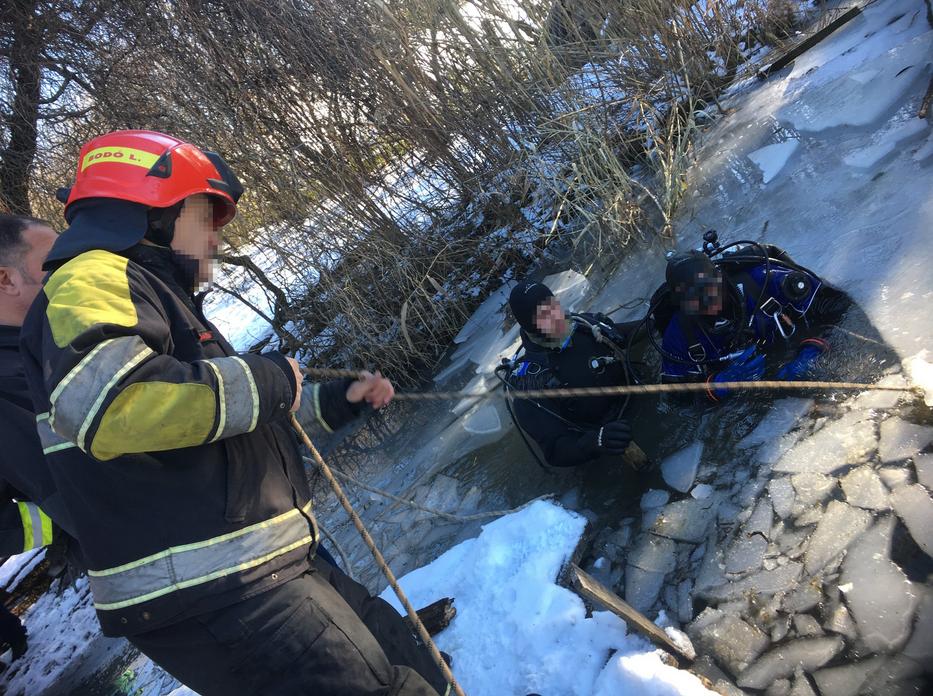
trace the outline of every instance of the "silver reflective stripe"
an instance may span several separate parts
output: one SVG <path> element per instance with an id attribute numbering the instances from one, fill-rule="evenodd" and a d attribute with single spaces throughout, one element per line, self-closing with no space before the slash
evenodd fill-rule
<path id="1" fill-rule="evenodd" d="M 48 422 L 49 413 L 37 415 L 37 430 L 43 450 L 43 454 L 47 455 L 59 451 L 76 447 L 76 445 L 72 442 L 54 432 Z"/>
<path id="2" fill-rule="evenodd" d="M 224 357 L 204 360 L 216 376 L 219 408 L 217 429 L 212 441 L 249 432 L 255 429 L 258 420 L 259 402 L 258 391 L 251 371 L 245 361 L 236 357 Z"/>
<path id="3" fill-rule="evenodd" d="M 155 353 L 137 335 L 106 340 L 98 345 L 57 385 L 50 398 L 51 408 L 49 423 L 53 430 L 86 451 L 85 438 L 89 428 L 110 391 L 122 378 L 144 360 Z"/>
<path id="4" fill-rule="evenodd" d="M 94 597 L 95 607 L 99 610 L 115 610 L 139 604 L 173 592 L 258 566 L 288 552 L 314 542 L 314 534 L 306 516 L 310 514 L 310 502 L 302 511 L 294 509 L 268 520 L 219 537 L 172 548 L 127 564 L 106 570 L 88 570 L 90 586 Z"/>
<path id="5" fill-rule="evenodd" d="M 43 526 L 39 508 L 33 503 L 20 502 L 19 504 L 21 515 L 25 518 L 24 513 L 28 515 L 30 523 L 29 525 L 24 524 L 24 532 L 27 533 L 31 532 L 31 537 L 25 540 L 24 550 L 43 547 L 45 543 L 43 539 Z"/>

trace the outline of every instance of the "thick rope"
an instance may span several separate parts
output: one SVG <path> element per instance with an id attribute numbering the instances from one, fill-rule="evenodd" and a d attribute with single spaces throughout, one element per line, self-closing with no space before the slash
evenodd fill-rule
<path id="1" fill-rule="evenodd" d="M 336 478 L 294 415 L 292 413 L 291 422 L 292 426 L 310 452 L 314 461 L 334 491 L 338 499 L 360 534 L 405 610 L 411 622 L 453 691 L 458 696 L 466 696 L 411 604 L 362 521 L 358 516 Z"/>
<path id="2" fill-rule="evenodd" d="M 916 387 L 883 386 L 856 382 L 763 380 L 759 381 L 735 381 L 710 383 L 698 382 L 570 388 L 526 390 L 512 390 L 508 398 L 527 399 L 572 398 L 648 394 L 705 392 L 711 389 L 762 391 L 781 390 L 802 391 L 816 389 L 859 391 L 885 391 L 908 392 L 918 391 Z M 488 392 L 478 393 L 461 390 L 459 391 L 409 392 L 396 393 L 392 400 L 423 401 L 471 399 L 476 401 L 504 396 L 504 392 Z M 350 378 L 357 379 L 365 377 L 361 371 L 323 368 L 307 368 L 303 371 L 313 378 L 330 379 Z"/>

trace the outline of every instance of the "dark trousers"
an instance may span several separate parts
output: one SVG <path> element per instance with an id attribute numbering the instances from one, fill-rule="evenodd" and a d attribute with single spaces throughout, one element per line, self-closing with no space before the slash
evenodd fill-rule
<path id="1" fill-rule="evenodd" d="M 446 682 L 425 648 L 417 643 L 405 622 L 393 608 L 324 560 L 314 559 L 314 571 L 243 602 L 129 639 L 136 647 L 173 676 L 203 696 L 257 696 L 263 694 L 279 696 L 363 696 L 368 694 L 390 696 L 434 696 L 445 693 Z"/>

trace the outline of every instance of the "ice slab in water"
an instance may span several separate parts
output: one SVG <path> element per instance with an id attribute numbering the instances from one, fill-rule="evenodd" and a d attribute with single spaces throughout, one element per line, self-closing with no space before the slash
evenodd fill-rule
<path id="1" fill-rule="evenodd" d="M 658 535 L 681 541 L 698 543 L 704 540 L 716 515 L 715 496 L 704 500 L 688 499 L 669 504 L 662 509 L 650 531 Z"/>
<path id="2" fill-rule="evenodd" d="M 764 184 L 769 183 L 784 167 L 791 156 L 796 150 L 799 145 L 798 139 L 788 139 L 788 140 L 763 147 L 749 154 L 749 159 L 761 169 Z"/>
<path id="3" fill-rule="evenodd" d="M 769 540 L 773 523 L 773 516 L 771 503 L 767 496 L 763 496 L 757 503 L 751 515 L 744 525 L 744 531 L 746 535 L 759 534 Z"/>
<path id="4" fill-rule="evenodd" d="M 765 689 L 775 680 L 791 676 L 799 666 L 808 673 L 823 666 L 842 650 L 845 641 L 839 636 L 832 637 L 799 639 L 773 649 L 760 658 L 739 676 L 737 682 L 740 687 L 746 688 Z"/>
<path id="5" fill-rule="evenodd" d="M 846 501 L 851 505 L 872 510 L 882 510 L 888 508 L 888 491 L 878 476 L 870 466 L 866 465 L 855 469 L 841 479 L 841 485 L 846 497 Z"/>
<path id="6" fill-rule="evenodd" d="M 869 676 L 882 667 L 886 658 L 879 657 L 869 659 L 842 666 L 827 668 L 818 671 L 813 675 L 819 689 L 821 696 L 848 696 L 861 693 L 860 689 Z"/>
<path id="7" fill-rule="evenodd" d="M 875 409 L 884 410 L 893 408 L 903 398 L 904 394 L 900 392 L 890 391 L 868 391 L 862 393 L 852 401 L 852 406 L 853 410 Z M 877 382 L 878 386 L 897 387 L 901 387 L 907 384 L 906 380 L 903 375 L 899 374 L 886 376 Z"/>
<path id="8" fill-rule="evenodd" d="M 857 632 L 855 623 L 845 605 L 839 603 L 831 612 L 824 625 L 827 630 L 843 635 L 851 639 L 857 637 Z"/>
<path id="9" fill-rule="evenodd" d="M 820 503 L 828 497 L 837 484 L 837 480 L 832 477 L 817 473 L 802 473 L 791 476 L 791 481 L 800 502 L 805 505 L 812 505 Z"/>
<path id="10" fill-rule="evenodd" d="M 910 474 L 907 468 L 903 466 L 889 466 L 879 468 L 877 472 L 884 483 L 889 489 L 894 490 L 910 483 Z"/>
<path id="11" fill-rule="evenodd" d="M 843 160 L 847 165 L 860 168 L 870 168 L 895 150 L 902 141 L 909 139 L 927 130 L 928 126 L 923 119 L 914 118 L 892 125 L 873 137 L 871 145 L 846 155 Z"/>
<path id="12" fill-rule="evenodd" d="M 811 539 L 805 557 L 805 568 L 808 575 L 814 575 L 846 548 L 868 527 L 872 520 L 871 513 L 836 500 L 830 502 Z"/>
<path id="13" fill-rule="evenodd" d="M 861 412 L 852 412 L 828 424 L 822 429 L 799 443 L 779 460 L 774 466 L 774 471 L 790 473 L 812 472 L 828 474 L 843 466 L 863 462 L 876 447 L 875 424 L 866 418 L 866 414 Z"/>
<path id="14" fill-rule="evenodd" d="M 714 489 L 708 484 L 699 484 L 692 489 L 691 494 L 692 497 L 699 500 L 704 500 L 710 497 L 713 493 Z"/>
<path id="15" fill-rule="evenodd" d="M 933 407 L 933 361 L 933 357 L 927 349 L 922 349 L 921 351 L 904 362 L 905 369 L 910 377 L 911 382 L 925 391 L 925 402 L 927 406 Z M 933 136 L 931 136 L 931 142 L 933 142 Z"/>
<path id="16" fill-rule="evenodd" d="M 881 433 L 879 451 L 882 462 L 886 463 L 900 460 L 912 456 L 933 442 L 933 427 L 911 424 L 899 418 L 891 418 L 881 423 Z"/>
<path id="17" fill-rule="evenodd" d="M 645 534 L 628 556 L 628 563 L 643 570 L 657 572 L 666 574 L 674 570 L 676 566 L 675 554 L 676 550 L 676 544 L 673 540 L 651 534 Z"/>
<path id="18" fill-rule="evenodd" d="M 876 122 L 903 100 L 904 95 L 919 80 L 924 77 L 928 57 L 933 51 L 933 32 L 928 32 L 896 47 L 871 62 L 872 70 L 877 71 L 867 83 L 857 78 L 857 74 L 846 73 L 817 89 L 808 89 L 806 99 L 797 99 L 795 84 L 789 84 L 784 96 L 785 102 L 779 112 L 779 120 L 790 122 L 797 131 L 816 132 L 839 126 L 865 126 Z"/>
<path id="19" fill-rule="evenodd" d="M 498 432 L 502 429 L 502 424 L 498 411 L 494 405 L 486 403 L 480 406 L 466 416 L 463 425 L 464 430 L 473 434 L 488 434 Z"/>
<path id="20" fill-rule="evenodd" d="M 903 651 L 904 655 L 922 664 L 928 665 L 933 658 L 933 591 L 928 588 L 924 593 L 917 612 L 917 618 L 914 630 L 908 642 Z"/>
<path id="21" fill-rule="evenodd" d="M 786 519 L 791 516 L 796 496 L 794 488 L 789 477 L 773 479 L 769 484 L 769 493 L 775 513 L 782 519 Z"/>
<path id="22" fill-rule="evenodd" d="M 891 503 L 895 511 L 907 527 L 916 543 L 920 546 L 927 555 L 933 557 L 933 502 L 926 488 L 918 484 L 900 487 L 891 494 Z"/>
<path id="23" fill-rule="evenodd" d="M 731 581 L 718 586 L 704 589 L 701 594 L 710 600 L 723 601 L 742 598 L 749 594 L 773 595 L 778 592 L 784 592 L 794 588 L 803 568 L 801 563 L 791 561 L 772 570 L 764 570 L 756 574 L 737 581 Z"/>
<path id="24" fill-rule="evenodd" d="M 804 675 L 803 670 L 799 668 L 795 670 L 795 674 L 791 690 L 788 696 L 817 696 L 808 680 Z"/>
<path id="25" fill-rule="evenodd" d="M 798 587 L 783 598 L 782 603 L 782 609 L 791 614 L 808 611 L 819 604 L 823 599 L 822 593 L 811 583 L 803 583 Z"/>
<path id="26" fill-rule="evenodd" d="M 517 285 L 517 281 L 510 281 L 505 284 L 490 294 L 468 319 L 453 341 L 458 344 L 463 343 L 481 329 L 487 330 L 491 327 L 501 327 L 503 316 L 502 310 L 508 301 L 508 297 L 513 287 Z"/>
<path id="27" fill-rule="evenodd" d="M 633 565 L 627 565 L 625 572 L 625 600 L 640 611 L 644 612 L 650 610 L 657 600 L 664 582 L 665 574 L 654 571 L 643 570 Z"/>
<path id="28" fill-rule="evenodd" d="M 792 398 L 784 398 L 775 401 L 764 418 L 753 431 L 742 439 L 737 446 L 741 448 L 748 448 L 774 441 L 782 436 L 796 426 L 800 419 L 808 413 L 812 407 L 813 403 L 812 399 Z"/>
<path id="29" fill-rule="evenodd" d="M 661 507 L 667 503 L 671 495 L 666 491 L 654 489 L 650 489 L 642 496 L 640 505 L 642 510 L 649 510 L 649 509 Z"/>
<path id="30" fill-rule="evenodd" d="M 687 632 L 697 649 L 702 653 L 711 655 L 734 676 L 739 674 L 767 648 L 770 642 L 767 636 L 756 627 L 731 614 L 715 610 L 707 609 L 687 628 Z"/>
<path id="31" fill-rule="evenodd" d="M 586 277 L 572 270 L 550 275 L 543 279 L 542 283 L 551 289 L 554 294 L 558 297 L 564 310 L 569 311 L 581 311 L 577 306 L 584 296 L 589 287 L 589 282 Z"/>
<path id="32" fill-rule="evenodd" d="M 686 493 L 692 487 L 703 452 L 703 442 L 697 441 L 664 460 L 661 466 L 662 475 L 666 483 L 676 490 Z"/>
<path id="33" fill-rule="evenodd" d="M 933 453 L 915 455 L 913 458 L 914 467 L 917 475 L 917 479 L 921 485 L 925 486 L 928 491 L 933 491 Z"/>
<path id="34" fill-rule="evenodd" d="M 739 536 L 725 554 L 725 572 L 734 574 L 748 572 L 761 568 L 765 553 L 768 546 L 768 540 L 758 534 L 748 536 Z"/>
<path id="35" fill-rule="evenodd" d="M 894 516 L 888 516 L 879 521 L 850 548 L 843 563 L 840 588 L 846 588 L 845 600 L 858 628 L 861 639 L 872 652 L 885 652 L 894 650 L 904 643 L 910 634 L 913 618 L 918 602 L 915 590 L 904 574 L 890 559 L 891 540 L 895 524 Z"/>
<path id="36" fill-rule="evenodd" d="M 800 614 L 794 617 L 793 622 L 796 633 L 800 637 L 818 637 L 824 634 L 818 622 L 814 617 L 807 614 Z"/>

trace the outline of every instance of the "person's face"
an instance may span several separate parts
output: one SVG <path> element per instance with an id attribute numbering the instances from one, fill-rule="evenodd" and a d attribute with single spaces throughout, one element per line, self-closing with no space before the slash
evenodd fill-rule
<path id="1" fill-rule="evenodd" d="M 11 311 L 12 318 L 17 320 L 20 326 L 29 308 L 41 290 L 44 274 L 42 266 L 48 253 L 57 238 L 56 232 L 45 225 L 32 224 L 23 230 L 21 236 L 26 248 L 16 265 L 0 266 L 0 293 Z"/>
<path id="2" fill-rule="evenodd" d="M 175 223 L 172 249 L 198 262 L 198 282 L 205 282 L 211 279 L 213 268 L 212 260 L 216 254 L 220 241 L 219 227 L 214 224 L 213 205 L 208 195 L 199 194 L 187 198 Z"/>
<path id="3" fill-rule="evenodd" d="M 681 300 L 681 310 L 686 314 L 692 316 L 717 316 L 723 311 L 723 302 L 722 279 L 718 274 L 711 275 L 704 272 L 698 272 L 692 285 L 687 288 L 686 296 Z"/>
<path id="4" fill-rule="evenodd" d="M 535 318 L 535 324 L 539 331 L 549 338 L 558 338 L 565 335 L 568 327 L 567 318 L 563 310 L 559 301 L 556 297 L 552 297 L 540 303 L 536 309 Z"/>

